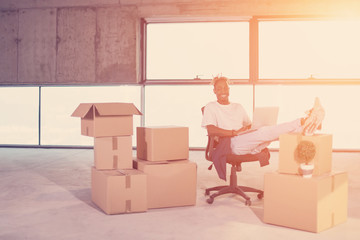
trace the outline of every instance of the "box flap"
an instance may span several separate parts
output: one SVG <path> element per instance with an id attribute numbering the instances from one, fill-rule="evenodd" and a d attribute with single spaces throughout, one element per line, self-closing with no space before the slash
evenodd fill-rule
<path id="1" fill-rule="evenodd" d="M 133 161 L 142 164 L 149 165 L 159 165 L 176 164 L 182 164 L 186 163 L 186 164 L 190 162 L 188 159 L 170 160 L 156 161 L 151 161 L 135 158 L 134 157 Z"/>
<path id="2" fill-rule="evenodd" d="M 93 104 L 91 103 L 81 103 L 75 110 L 72 114 L 71 116 L 74 117 L 81 117 L 81 118 L 85 117 L 87 113 L 88 113 L 91 108 Z"/>
<path id="3" fill-rule="evenodd" d="M 130 103 L 94 103 L 94 105 L 96 109 L 100 116 L 107 116 L 126 115 L 142 115 L 142 113 L 136 108 L 134 104 Z"/>
<path id="4" fill-rule="evenodd" d="M 136 169 L 118 169 L 117 171 L 120 176 L 138 175 L 144 175 L 144 173 L 143 172 Z"/>
<path id="5" fill-rule="evenodd" d="M 165 129 L 184 128 L 189 128 L 184 126 L 170 125 L 162 125 L 160 126 L 149 126 L 139 127 L 137 128 L 152 129 L 160 129 L 160 130 L 164 129 L 167 130 Z"/>

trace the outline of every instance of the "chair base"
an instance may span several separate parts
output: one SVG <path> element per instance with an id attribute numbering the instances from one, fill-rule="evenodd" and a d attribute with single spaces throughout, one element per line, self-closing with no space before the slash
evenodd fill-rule
<path id="1" fill-rule="evenodd" d="M 210 204 L 214 203 L 213 202 L 215 197 L 229 193 L 237 194 L 238 195 L 242 196 L 245 200 L 245 205 L 249 206 L 251 205 L 251 201 L 250 197 L 244 192 L 251 192 L 258 193 L 257 198 L 258 196 L 258 200 L 263 198 L 263 192 L 264 191 L 253 188 L 245 186 L 239 186 L 237 185 L 236 166 L 232 166 L 231 170 L 230 181 L 230 185 L 218 186 L 210 188 L 205 189 L 205 196 L 210 195 L 206 201 Z M 211 195 L 210 194 L 211 191 L 218 191 L 216 192 Z"/>

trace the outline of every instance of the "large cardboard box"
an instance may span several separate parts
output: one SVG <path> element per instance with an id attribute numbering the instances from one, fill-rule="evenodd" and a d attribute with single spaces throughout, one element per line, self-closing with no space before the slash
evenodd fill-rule
<path id="1" fill-rule="evenodd" d="M 134 212 L 143 212 L 147 211 L 147 186 L 147 176 L 142 172 L 134 169 L 120 170 L 98 170 L 94 167 L 92 167 L 91 187 L 92 201 L 107 214 L 131 213 Z"/>
<path id="2" fill-rule="evenodd" d="M 152 161 L 164 161 L 173 160 L 188 159 L 189 155 L 189 131 L 187 127 L 165 126 L 160 127 L 137 127 L 137 158 Z"/>
<path id="3" fill-rule="evenodd" d="M 320 176 L 307 179 L 300 176 L 288 174 L 282 174 L 274 172 L 272 173 L 266 173 L 264 179 L 264 222 L 277 225 L 313 232 L 319 232 L 337 225 L 346 221 L 347 217 L 348 187 L 348 177 L 347 172 L 331 173 Z"/>
<path id="4" fill-rule="evenodd" d="M 133 158 L 132 149 L 132 136 L 121 136 L 117 137 L 94 137 L 94 162 L 96 169 L 100 170 L 121 169 L 131 169 L 133 164 L 132 163 Z"/>
<path id="5" fill-rule="evenodd" d="M 71 116 L 81 118 L 81 134 L 87 136 L 97 137 L 118 136 L 124 136 L 133 134 L 133 115 L 141 115 L 141 112 L 136 108 L 134 104 L 130 103 L 81 103 L 76 109 Z"/>
<path id="6" fill-rule="evenodd" d="M 196 205 L 196 191 L 197 169 L 196 163 L 186 160 L 170 161 L 154 162 L 138 159 L 134 159 L 134 168 L 143 171 L 147 176 L 147 198 L 148 208 L 157 208 L 172 207 L 192 205 Z"/>
<path id="7" fill-rule="evenodd" d="M 299 170 L 300 164 L 296 160 L 297 155 L 296 150 L 299 143 L 304 140 L 314 143 L 316 150 L 316 152 L 312 162 L 314 166 L 313 176 L 318 176 L 322 174 L 331 172 L 332 168 L 332 135 L 326 134 L 316 134 L 312 136 L 302 136 L 302 134 L 296 133 L 282 134 L 279 139 L 280 146 L 279 147 L 279 166 L 278 170 L 280 173 L 295 174 L 300 174 Z"/>

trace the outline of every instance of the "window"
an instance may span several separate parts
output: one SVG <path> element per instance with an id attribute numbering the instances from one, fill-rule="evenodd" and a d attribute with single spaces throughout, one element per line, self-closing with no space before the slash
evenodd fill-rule
<path id="1" fill-rule="evenodd" d="M 38 144 L 38 134 L 39 104 L 38 99 L 39 93 L 37 87 L 0 87 L 0 104 L 1 108 L 0 129 L 0 144 L 29 144 L 33 145 Z"/>
<path id="2" fill-rule="evenodd" d="M 146 51 L 146 80 L 193 79 L 210 79 L 219 74 L 226 76 L 233 79 L 249 79 L 249 22 L 203 22 L 201 23 L 151 23 L 147 24 Z"/>
<path id="3" fill-rule="evenodd" d="M 360 79 L 360 32 L 356 29 L 360 29 L 360 21 L 263 21 L 259 22 L 259 78 L 262 79 L 351 79 Z"/>
<path id="4" fill-rule="evenodd" d="M 318 96 L 326 112 L 325 118 L 322 125 L 322 129 L 320 133 L 329 134 L 333 134 L 333 149 L 359 149 L 360 143 L 360 131 L 358 124 L 360 121 L 360 113 L 356 109 L 355 105 L 360 102 L 360 95 L 358 94 L 360 90 L 360 85 L 271 85 L 260 85 L 256 87 L 256 96 L 255 100 L 256 106 L 279 106 L 279 115 L 278 122 L 280 123 L 293 120 L 305 116 L 304 112 L 313 106 L 314 98 Z M 279 147 L 278 142 L 273 142 L 271 147 Z"/>
<path id="5" fill-rule="evenodd" d="M 219 73 L 234 80 L 237 84 L 231 86 L 230 101 L 242 103 L 251 118 L 253 104 L 260 106 L 276 105 L 280 107 L 279 123 L 304 116 L 303 112 L 311 107 L 315 96 L 319 96 L 326 110 L 322 133 L 333 134 L 333 149 L 359 149 L 360 134 L 357 124 L 360 120 L 360 116 L 352 105 L 359 102 L 360 80 L 360 35 L 359 31 L 360 21 L 314 20 L 313 19 L 296 20 L 262 19 L 249 26 L 249 21 L 241 20 L 222 22 L 146 23 L 145 86 L 135 85 L 110 86 L 22 87 L 0 87 L 0 105 L 2 109 L 2 116 L 0 120 L 0 144 L 58 145 L 93 146 L 93 138 L 80 135 L 80 119 L 69 116 L 81 102 L 131 102 L 141 109 L 141 97 L 144 97 L 144 126 L 176 125 L 189 127 L 189 147 L 204 147 L 207 141 L 205 129 L 201 128 L 201 107 L 210 101 L 217 100 L 210 85 L 203 85 L 206 81 L 193 81 L 200 79 L 208 80 Z M 134 116 L 134 129 L 133 144 L 135 147 L 136 127 L 140 125 L 141 116 Z M 250 46 L 249 36 L 256 36 L 256 28 L 259 32 L 258 50 L 256 42 Z M 249 80 L 250 75 L 255 78 L 253 83 L 257 83 L 257 75 L 265 84 L 252 85 Z M 347 79 L 354 80 L 355 84 L 351 81 L 344 85 L 337 84 L 328 85 L 330 79 L 335 79 L 334 83 L 342 83 Z M 320 79 L 315 84 L 307 85 L 305 79 Z M 258 60 L 259 66 L 250 65 L 249 58 Z M 39 108 L 39 87 L 41 91 L 41 108 Z M 278 143 L 274 142 L 270 146 L 278 149 Z M 284 85 L 273 84 L 278 80 Z M 306 83 L 301 85 L 294 85 L 294 83 Z M 41 117 L 39 126 L 39 112 Z"/>
<path id="6" fill-rule="evenodd" d="M 81 103 L 112 102 L 127 102 L 134 103 L 136 107 L 140 110 L 140 86 L 113 86 L 111 87 L 42 87 L 42 93 L 41 142 L 42 145 L 84 145 L 93 146 L 93 137 L 81 136 L 80 118 L 71 117 L 71 115 L 78 105 Z M 140 117 L 136 115 L 134 118 L 134 133 L 136 133 L 136 127 L 140 125 Z M 133 146 L 136 143 L 133 138 Z"/>
<path id="7" fill-rule="evenodd" d="M 152 85 L 145 87 L 145 126 L 163 126 L 172 125 L 189 127 L 189 143 L 190 147 L 205 147 L 207 142 L 207 134 L 205 129 L 201 128 L 201 121 L 202 119 L 201 108 L 211 101 L 216 101 L 216 97 L 213 92 L 213 85 Z M 231 101 L 237 102 L 241 103 L 249 114 L 252 112 L 252 107 L 253 93 L 251 85 L 232 85 L 230 91 L 230 97 Z"/>

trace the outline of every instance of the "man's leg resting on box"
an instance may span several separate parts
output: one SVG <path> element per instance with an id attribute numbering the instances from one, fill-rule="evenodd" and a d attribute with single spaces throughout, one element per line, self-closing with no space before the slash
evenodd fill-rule
<path id="1" fill-rule="evenodd" d="M 301 119 L 296 120 L 276 125 L 263 127 L 255 131 L 233 137 L 231 140 L 231 147 L 233 154 L 239 155 L 248 154 L 255 154 L 260 152 L 266 147 L 273 141 L 278 140 L 280 135 L 282 134 L 294 132 L 302 132 L 302 128 Z"/>
<path id="2" fill-rule="evenodd" d="M 305 135 L 312 135 L 315 131 L 319 129 L 324 118 L 325 114 L 324 108 L 322 107 L 318 98 L 315 98 L 314 106 L 311 110 L 307 111 L 307 117 L 297 119 L 293 121 L 280 124 L 279 125 L 263 127 L 256 131 L 236 136 L 231 139 L 231 145 L 232 153 L 238 155 L 249 154 L 255 154 L 260 152 L 272 142 L 279 139 L 280 135 L 293 132 L 302 133 Z"/>

